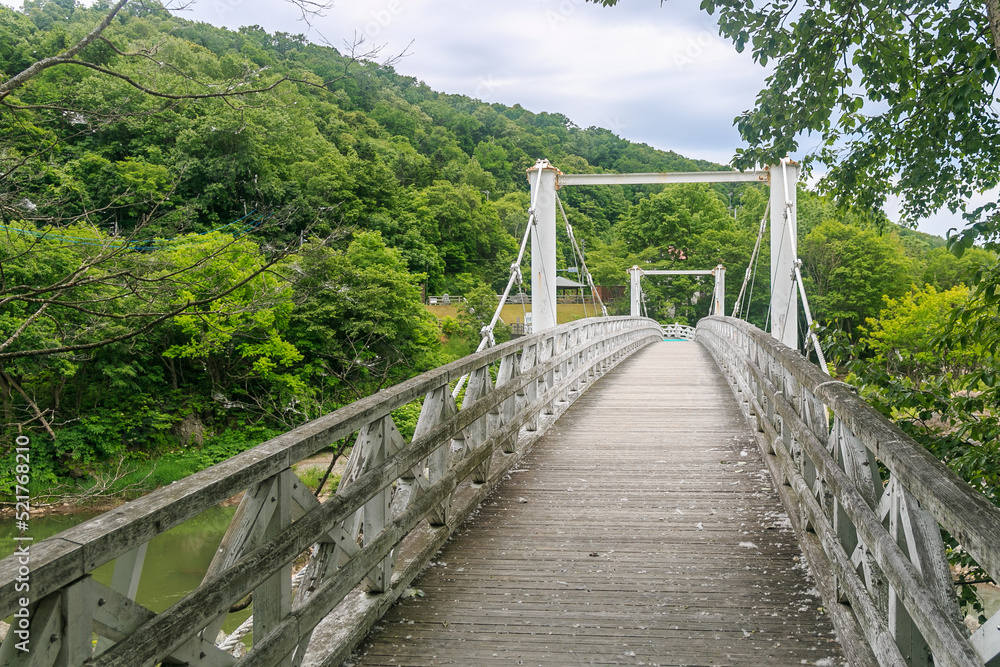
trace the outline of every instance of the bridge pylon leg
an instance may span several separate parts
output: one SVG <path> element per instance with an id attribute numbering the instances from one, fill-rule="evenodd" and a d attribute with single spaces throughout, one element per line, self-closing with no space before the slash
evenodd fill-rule
<path id="1" fill-rule="evenodd" d="M 712 307 L 711 314 L 722 316 L 726 316 L 725 307 L 725 267 L 720 264 L 713 271 L 715 282 Z"/>
<path id="2" fill-rule="evenodd" d="M 636 264 L 628 270 L 630 277 L 630 316 L 637 317 L 641 316 L 641 280 L 643 272 Z"/>
<path id="3" fill-rule="evenodd" d="M 781 164 L 770 166 L 770 189 L 771 295 L 771 332 L 773 337 L 789 347 L 798 349 L 798 309 L 796 288 L 793 277 L 797 253 L 796 190 L 800 170 L 798 164 L 785 158 Z"/>
<path id="4" fill-rule="evenodd" d="M 532 328 L 533 332 L 539 332 L 556 326 L 557 297 L 556 288 L 556 181 L 559 170 L 542 158 L 528 172 L 528 178 L 532 188 L 531 195 L 535 211 L 534 220 L 535 226 L 531 233 L 531 264 Z"/>

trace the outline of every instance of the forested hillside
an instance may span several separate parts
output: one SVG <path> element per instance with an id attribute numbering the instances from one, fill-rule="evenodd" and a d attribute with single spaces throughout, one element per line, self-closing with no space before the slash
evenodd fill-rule
<path id="1" fill-rule="evenodd" d="M 715 166 L 623 140 L 606 130 L 578 128 L 562 115 L 506 107 L 439 93 L 357 54 L 308 43 L 303 37 L 247 28 L 234 32 L 184 21 L 151 4 L 130 4 L 77 56 L 0 90 L 0 213 L 3 217 L 0 387 L 6 443 L 20 430 L 35 435 L 36 481 L 88 476 L 111 462 L 168 456 L 152 480 L 164 481 L 220 459 L 277 432 L 447 360 L 439 326 L 421 307 L 421 292 L 463 294 L 477 285 L 503 286 L 528 216 L 526 168 L 543 155 L 570 172 L 692 170 Z M 6 80 L 78 43 L 110 12 L 106 1 L 84 9 L 69 0 L 27 2 L 23 12 L 0 7 L 0 79 Z M 579 235 L 594 247 L 647 190 L 616 187 L 563 196 Z"/>
<path id="2" fill-rule="evenodd" d="M 723 167 L 626 141 L 606 129 L 578 127 L 567 117 L 440 93 L 373 61 L 374 53 L 349 53 L 252 26 L 235 32 L 179 19 L 154 4 L 126 4 L 96 40 L 70 56 L 44 62 L 79 43 L 113 8 L 107 1 L 83 9 L 69 0 L 33 0 L 21 11 L 0 7 L 0 120 L 0 394 L 5 462 L 16 432 L 32 434 L 36 483 L 47 485 L 90 476 L 124 461 L 154 472 L 144 484 L 164 483 L 471 349 L 479 328 L 469 319 L 443 327 L 422 307 L 421 294 L 501 290 L 528 220 L 527 168 L 543 156 L 567 173 L 715 170 Z M 628 266 L 705 269 L 723 263 L 729 271 L 728 300 L 733 304 L 751 256 L 767 197 L 761 186 L 571 187 L 559 193 L 599 285 L 623 285 Z M 850 345 L 867 338 L 885 302 L 959 290 L 994 255 L 974 248 L 958 261 L 940 240 L 900 229 L 874 229 L 860 217 L 842 215 L 814 192 L 799 193 L 800 250 L 815 312 L 824 323 L 847 333 Z M 689 278 L 648 282 L 647 312 L 662 321 L 694 322 L 707 312 L 709 287 Z M 768 252 L 765 244 L 743 314 L 760 327 L 767 323 Z M 568 243 L 562 243 L 560 269 L 574 265 Z"/>

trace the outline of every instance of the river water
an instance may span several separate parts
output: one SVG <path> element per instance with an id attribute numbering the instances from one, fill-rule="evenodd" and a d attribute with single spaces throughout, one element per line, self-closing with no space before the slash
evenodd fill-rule
<path id="1" fill-rule="evenodd" d="M 199 585 L 226 531 L 236 507 L 212 507 L 201 514 L 151 540 L 145 559 L 136 598 L 137 602 L 155 612 L 160 612 L 170 607 Z M 29 534 L 36 543 L 93 517 L 98 513 L 76 513 L 65 516 L 51 515 L 31 518 Z M 5 557 L 13 553 L 15 531 L 12 521 L 4 521 L 0 526 L 0 557 Z M 106 585 L 110 585 L 114 564 L 113 560 L 92 572 L 94 579 Z M 250 608 L 229 616 L 224 627 L 225 632 L 231 632 L 251 614 Z"/>

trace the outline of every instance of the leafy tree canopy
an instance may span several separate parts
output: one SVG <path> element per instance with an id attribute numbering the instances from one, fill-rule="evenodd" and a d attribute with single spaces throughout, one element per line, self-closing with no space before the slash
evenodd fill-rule
<path id="1" fill-rule="evenodd" d="M 869 317 L 880 312 L 884 297 L 898 298 L 910 287 L 912 265 L 902 251 L 898 238 L 830 220 L 822 223 L 803 239 L 799 247 L 799 253 L 803 263 L 803 278 L 813 296 L 812 303 L 814 311 L 821 320 L 837 325 L 850 334 Z"/>
<path id="2" fill-rule="evenodd" d="M 799 149 L 801 137 L 816 134 L 823 140 L 808 158 L 827 169 L 824 185 L 838 201 L 866 211 L 881 211 L 888 193 L 902 196 L 904 219 L 911 223 L 943 206 L 960 211 L 970 195 L 996 187 L 1000 181 L 1000 145 L 994 139 L 1000 131 L 996 97 L 1000 19 L 996 0 L 989 0 L 982 5 L 921 0 L 901 4 L 880 0 L 844 3 L 731 0 L 702 0 L 701 9 L 718 16 L 719 32 L 731 40 L 739 52 L 749 47 L 757 63 L 774 67 L 754 106 L 735 120 L 748 147 L 739 150 L 732 163 L 739 168 L 770 164 Z M 995 201 L 967 216 L 976 223 L 963 233 L 960 247 L 970 247 L 976 239 L 996 240 L 1000 228 Z M 610 6 L 619 0 L 588 0 Z"/>

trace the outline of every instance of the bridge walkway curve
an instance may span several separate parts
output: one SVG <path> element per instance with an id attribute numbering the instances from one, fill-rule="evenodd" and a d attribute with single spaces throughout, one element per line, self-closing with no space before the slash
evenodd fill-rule
<path id="1" fill-rule="evenodd" d="M 666 342 L 646 347 L 621 364 L 579 399 L 414 583 L 412 592 L 391 610 L 351 660 L 357 665 L 561 665 L 584 664 L 684 665 L 842 665 L 841 652 L 754 439 L 711 355 L 695 342 Z"/>

